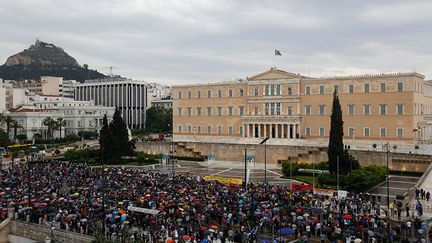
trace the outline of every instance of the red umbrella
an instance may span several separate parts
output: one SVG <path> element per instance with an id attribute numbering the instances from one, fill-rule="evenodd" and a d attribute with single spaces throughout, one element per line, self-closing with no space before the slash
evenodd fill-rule
<path id="1" fill-rule="evenodd" d="M 297 208 L 296 211 L 297 213 L 301 213 L 302 211 L 302 209 L 301 208 Z"/>
<path id="2" fill-rule="evenodd" d="M 187 235 L 183 235 L 182 239 L 185 241 L 189 241 L 190 239 L 191 238 Z"/>
<path id="3" fill-rule="evenodd" d="M 209 228 L 203 226 L 201 228 L 200 226 L 200 231 L 205 231 Z"/>
<path id="4" fill-rule="evenodd" d="M 353 219 L 352 218 L 352 216 L 348 214 L 347 213 L 344 217 L 344 219 L 349 220 Z"/>

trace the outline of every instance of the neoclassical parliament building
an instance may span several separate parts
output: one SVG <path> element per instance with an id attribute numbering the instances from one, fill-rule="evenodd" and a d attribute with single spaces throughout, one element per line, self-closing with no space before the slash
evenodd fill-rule
<path id="1" fill-rule="evenodd" d="M 305 139 L 328 138 L 330 130 L 330 118 L 332 107 L 333 93 L 337 92 L 342 107 L 344 124 L 344 137 L 351 139 L 378 140 L 402 140 L 411 141 L 430 140 L 432 135 L 432 81 L 425 81 L 424 76 L 415 72 L 403 73 L 314 78 L 272 68 L 268 71 L 240 80 L 203 84 L 179 85 L 173 87 L 173 131 L 174 139 L 206 137 L 210 141 L 220 138 L 262 138 L 266 137 L 280 139 Z"/>

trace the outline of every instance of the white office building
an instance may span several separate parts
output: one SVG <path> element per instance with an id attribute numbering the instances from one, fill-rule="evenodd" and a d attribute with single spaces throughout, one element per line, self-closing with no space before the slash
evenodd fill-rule
<path id="1" fill-rule="evenodd" d="M 83 83 L 77 83 L 75 87 L 75 100 L 82 101 L 94 101 L 95 105 L 101 105 L 111 107 L 117 107 L 120 109 L 123 118 L 130 129 L 143 129 L 145 126 L 147 99 L 147 88 L 145 82 L 128 79 L 116 76 L 103 79 L 87 80 Z"/>
<path id="2" fill-rule="evenodd" d="M 110 122 L 114 113 L 115 108 L 113 107 L 96 106 L 93 101 L 76 101 L 72 99 L 65 98 L 58 96 L 32 96 L 27 104 L 18 108 L 10 110 L 8 114 L 22 126 L 22 129 L 18 129 L 17 134 L 26 134 L 29 139 L 33 138 L 34 134 L 38 133 L 45 137 L 48 131 L 47 127 L 42 125 L 44 119 L 48 117 L 55 119 L 60 117 L 64 118 L 66 125 L 62 128 L 62 132 L 58 131 L 54 131 L 54 138 L 59 137 L 63 137 L 68 134 L 78 134 L 79 131 L 92 131 L 99 132 L 102 126 L 103 116 L 106 114 Z"/>

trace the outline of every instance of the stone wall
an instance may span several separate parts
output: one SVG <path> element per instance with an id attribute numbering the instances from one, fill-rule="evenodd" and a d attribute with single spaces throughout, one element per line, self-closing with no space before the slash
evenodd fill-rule
<path id="1" fill-rule="evenodd" d="M 188 156 L 199 155 L 206 156 L 209 154 L 215 155 L 215 160 L 230 161 L 244 161 L 244 155 L 245 145 L 241 144 L 215 143 L 178 142 L 173 145 L 169 143 L 159 142 L 136 143 L 136 150 L 152 154 L 169 154 L 173 147 L 174 154 L 180 156 Z M 264 154 L 266 150 L 268 164 L 269 163 L 300 162 L 309 163 L 316 163 L 328 160 L 326 148 L 311 146 L 261 145 L 255 145 L 247 144 L 247 154 L 254 156 L 255 162 L 264 162 Z M 427 155 L 412 154 L 389 152 L 389 166 L 391 170 L 417 172 L 424 172 L 428 167 L 432 160 L 432 156 Z M 386 153 L 381 151 L 350 150 L 350 153 L 359 161 L 362 166 L 373 164 L 386 166 L 387 162 Z"/>
<path id="2" fill-rule="evenodd" d="M 44 242 L 45 238 L 50 235 L 50 227 L 41 225 L 15 220 L 11 220 L 11 234 L 35 240 L 40 242 Z M 55 229 L 53 232 L 54 239 L 61 242 L 76 243 L 88 243 L 95 239 L 91 236 L 85 235 L 63 230 Z"/>
<path id="3" fill-rule="evenodd" d="M 6 219 L 0 223 L 0 243 L 7 243 L 9 242 L 8 237 L 11 231 L 11 220 L 8 218 Z"/>

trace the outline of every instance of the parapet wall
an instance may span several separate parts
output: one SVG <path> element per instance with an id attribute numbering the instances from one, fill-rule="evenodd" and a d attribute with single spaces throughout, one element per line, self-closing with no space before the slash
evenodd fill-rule
<path id="1" fill-rule="evenodd" d="M 244 161 L 245 144 L 211 143 L 179 142 L 173 144 L 162 142 L 145 142 L 136 144 L 136 150 L 151 154 L 169 154 L 172 149 L 174 155 L 183 156 L 191 156 L 196 155 L 207 156 L 211 154 L 215 156 L 215 160 L 228 161 Z M 264 162 L 264 154 L 267 153 L 267 163 L 284 163 L 288 162 L 317 163 L 327 160 L 327 148 L 312 146 L 263 145 L 251 144 L 246 145 L 248 155 L 254 156 L 255 162 Z M 432 160 L 431 155 L 412 154 L 389 152 L 389 167 L 391 170 L 415 172 L 425 172 Z M 354 156 L 359 161 L 362 166 L 374 164 L 379 165 L 386 166 L 387 162 L 387 152 L 378 151 L 350 150 L 350 154 Z"/>
<path id="2" fill-rule="evenodd" d="M 45 242 L 45 238 L 50 235 L 50 227 L 26 222 L 24 222 L 15 220 L 11 220 L 11 234 L 34 240 L 40 242 Z M 72 243 L 90 243 L 94 238 L 90 236 L 73 232 L 63 230 L 55 229 L 53 232 L 53 237 L 56 241 Z"/>

